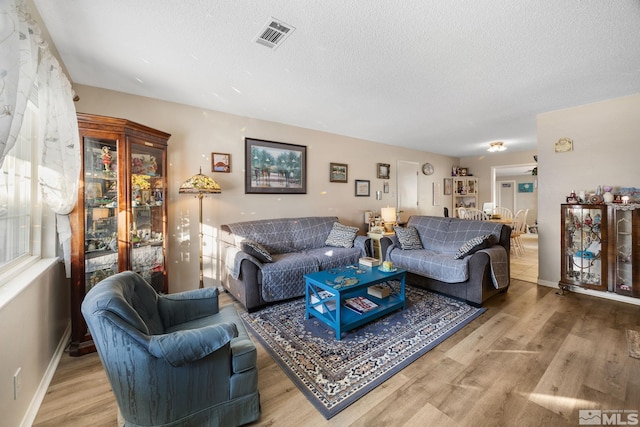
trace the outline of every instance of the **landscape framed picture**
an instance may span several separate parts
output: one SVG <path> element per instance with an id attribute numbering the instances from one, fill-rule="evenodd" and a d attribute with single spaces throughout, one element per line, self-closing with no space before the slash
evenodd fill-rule
<path id="1" fill-rule="evenodd" d="M 249 138 L 245 138 L 245 194 L 306 194 L 307 182 L 307 169 L 306 146 Z"/>
<path id="2" fill-rule="evenodd" d="M 355 196 L 360 197 L 369 197 L 370 195 L 370 181 L 368 180 L 355 180 Z"/>
<path id="3" fill-rule="evenodd" d="M 212 153 L 211 160 L 212 158 L 212 172 L 221 172 L 230 173 L 230 154 L 224 153 Z"/>
<path id="4" fill-rule="evenodd" d="M 340 163 L 330 163 L 330 182 L 348 183 L 348 165 Z"/>

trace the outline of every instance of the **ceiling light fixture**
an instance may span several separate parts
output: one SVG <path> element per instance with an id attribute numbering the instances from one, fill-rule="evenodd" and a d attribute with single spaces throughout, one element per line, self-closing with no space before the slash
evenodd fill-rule
<path id="1" fill-rule="evenodd" d="M 499 141 L 501 142 L 492 142 L 491 141 L 490 146 L 487 150 L 487 151 L 492 152 L 504 151 L 508 147 L 505 147 L 503 142 Z"/>

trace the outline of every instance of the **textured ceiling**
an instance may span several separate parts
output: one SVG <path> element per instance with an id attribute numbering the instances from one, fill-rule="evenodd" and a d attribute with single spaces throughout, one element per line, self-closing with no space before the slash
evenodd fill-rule
<path id="1" fill-rule="evenodd" d="M 34 0 L 73 82 L 220 111 L 453 156 L 486 155 L 489 141 L 502 140 L 511 151 L 536 150 L 535 114 L 640 92 L 640 0 L 548 0 L 526 1 L 500 0 L 396 0 L 253 1 L 139 0 Z M 252 41 L 271 16 L 297 28 L 275 51 Z"/>

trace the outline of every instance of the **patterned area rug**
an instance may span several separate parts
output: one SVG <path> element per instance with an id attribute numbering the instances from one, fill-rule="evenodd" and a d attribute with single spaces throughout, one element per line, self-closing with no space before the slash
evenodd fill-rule
<path id="1" fill-rule="evenodd" d="M 242 313 L 243 319 L 268 352 L 325 418 L 329 419 L 459 330 L 482 313 L 485 309 L 472 307 L 462 302 L 407 285 L 406 290 L 406 310 L 394 312 L 362 327 L 348 332 L 338 341 L 333 330 L 315 318 L 304 320 L 305 305 L 302 299 L 271 306 L 254 313 Z"/>

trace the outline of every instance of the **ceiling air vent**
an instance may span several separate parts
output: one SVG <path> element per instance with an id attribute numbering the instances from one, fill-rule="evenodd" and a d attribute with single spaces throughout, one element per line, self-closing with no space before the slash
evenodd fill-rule
<path id="1" fill-rule="evenodd" d="M 265 26 L 258 34 L 255 39 L 255 42 L 273 49 L 277 48 L 295 29 L 295 28 L 281 21 L 272 18 L 267 21 Z"/>

